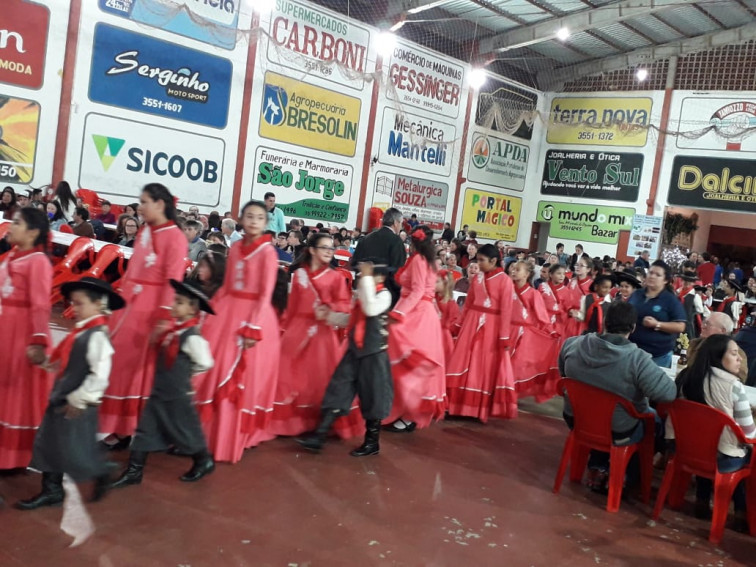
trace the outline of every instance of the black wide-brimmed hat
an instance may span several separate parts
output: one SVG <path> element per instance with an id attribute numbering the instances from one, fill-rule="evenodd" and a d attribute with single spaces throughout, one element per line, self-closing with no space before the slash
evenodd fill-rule
<path id="1" fill-rule="evenodd" d="M 357 263 L 364 262 L 369 262 L 373 264 L 373 269 L 374 275 L 388 276 L 390 274 L 396 271 L 396 269 L 389 266 L 384 258 L 376 257 L 369 257 L 361 260 Z"/>
<path id="2" fill-rule="evenodd" d="M 726 279 L 725 282 L 727 283 L 737 291 L 743 293 L 744 289 L 741 283 L 736 280 Z"/>
<path id="3" fill-rule="evenodd" d="M 170 283 L 176 292 L 184 296 L 198 300 L 200 309 L 201 310 L 214 315 L 215 313 L 210 305 L 208 296 L 197 287 L 198 282 L 192 281 L 181 281 L 170 279 Z"/>
<path id="4" fill-rule="evenodd" d="M 613 275 L 609 274 L 599 274 L 592 282 L 589 287 L 589 292 L 594 292 L 597 285 L 604 281 L 610 281 L 614 286 L 615 282 L 615 279 Z"/>
<path id="5" fill-rule="evenodd" d="M 82 290 L 88 290 L 107 296 L 108 304 L 107 306 L 110 311 L 118 310 L 124 307 L 126 303 L 124 299 L 117 293 L 113 289 L 109 282 L 91 277 L 84 277 L 79 280 L 62 284 L 60 289 L 63 296 L 67 299 L 72 292 Z"/>
<path id="6" fill-rule="evenodd" d="M 636 289 L 640 289 L 642 285 L 634 270 L 628 268 L 614 274 L 616 280 L 618 284 L 622 282 L 628 283 Z"/>
<path id="7" fill-rule="evenodd" d="M 677 274 L 678 275 L 676 276 L 685 281 L 694 282 L 699 280 L 700 279 L 697 273 L 693 272 L 684 272 Z"/>

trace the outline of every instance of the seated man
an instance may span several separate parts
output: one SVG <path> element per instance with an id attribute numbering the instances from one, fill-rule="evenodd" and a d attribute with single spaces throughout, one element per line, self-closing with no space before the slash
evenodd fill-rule
<path id="1" fill-rule="evenodd" d="M 631 402 L 639 413 L 649 411 L 649 400 L 656 402 L 672 402 L 677 395 L 675 382 L 659 367 L 652 360 L 651 355 L 639 348 L 627 339 L 635 327 L 637 316 L 635 308 L 630 303 L 614 302 L 607 308 L 604 334 L 591 333 L 568 338 L 562 348 L 558 360 L 560 374 L 623 397 Z M 622 407 L 616 407 L 612 423 L 612 433 L 616 444 L 625 445 L 639 442 L 644 436 L 643 423 L 630 416 Z M 589 483 L 593 489 L 602 490 L 608 478 L 608 454 L 592 451 L 589 463 Z M 565 396 L 564 405 L 564 418 L 569 427 L 573 427 L 574 419 L 569 401 Z"/>

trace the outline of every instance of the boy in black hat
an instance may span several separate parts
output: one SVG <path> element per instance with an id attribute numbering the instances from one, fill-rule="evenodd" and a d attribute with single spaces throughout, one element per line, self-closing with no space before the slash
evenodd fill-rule
<path id="1" fill-rule="evenodd" d="M 105 493 L 109 483 L 107 463 L 96 439 L 98 427 L 98 406 L 107 387 L 113 352 L 108 333 L 107 314 L 124 306 L 124 300 L 113 291 L 109 283 L 95 278 L 85 277 L 78 281 L 65 283 L 61 287 L 62 294 L 71 304 L 76 321 L 75 327 L 57 347 L 50 358 L 51 366 L 57 366 L 56 380 L 49 398 L 49 403 L 34 443 L 31 467 L 42 472 L 42 491 L 34 497 L 16 503 L 15 508 L 22 510 L 33 510 L 40 507 L 60 505 L 65 497 L 62 482 L 64 472 L 78 482 L 96 480 L 92 501 L 99 500 Z"/>
<path id="2" fill-rule="evenodd" d="M 724 297 L 716 308 L 716 312 L 723 312 L 729 315 L 736 324 L 739 322 L 741 309 L 743 304 L 739 301 L 739 294 L 744 291 L 742 284 L 734 279 L 723 279 L 719 286 L 724 292 Z"/>
<path id="3" fill-rule="evenodd" d="M 383 285 L 389 271 L 388 265 L 375 265 L 369 261 L 359 262 L 360 275 L 357 286 L 358 299 L 353 308 L 349 321 L 348 349 L 335 371 L 328 386 L 322 404 L 322 421 L 314 432 L 296 440 L 303 446 L 313 451 L 322 449 L 331 426 L 338 417 L 348 414 L 355 396 L 359 396 L 361 412 L 366 422 L 366 433 L 364 443 L 349 454 L 357 457 L 378 454 L 381 421 L 389 416 L 393 401 L 393 385 L 388 350 L 387 314 L 391 308 L 392 295 Z M 327 306 L 320 306 L 323 315 L 332 326 L 345 326 L 346 320 L 338 321 L 336 314 L 329 311 Z"/>
<path id="4" fill-rule="evenodd" d="M 703 302 L 700 295 L 701 286 L 699 284 L 699 277 L 695 270 L 695 266 L 694 262 L 686 261 L 681 266 L 682 271 L 678 276 L 681 282 L 681 287 L 676 290 L 677 295 L 682 304 L 686 314 L 686 323 L 685 332 L 689 340 L 696 338 L 700 335 L 702 328 L 702 318 L 705 313 Z"/>
<path id="5" fill-rule="evenodd" d="M 174 320 L 173 327 L 156 343 L 159 349 L 153 388 L 138 423 L 132 444 L 128 467 L 111 487 L 117 488 L 141 483 L 148 453 L 168 450 L 172 445 L 181 454 L 191 455 L 194 462 L 192 468 L 179 479 L 186 482 L 194 482 L 211 473 L 215 467 L 214 459 L 209 452 L 197 412 L 192 400 L 193 391 L 191 381 L 192 375 L 210 369 L 214 363 L 207 341 L 201 336 L 198 327 L 200 310 L 214 315 L 207 296 L 192 284 L 171 279 L 170 283 L 176 291 L 171 313 Z"/>
<path id="6" fill-rule="evenodd" d="M 634 292 L 642 287 L 642 283 L 638 278 L 632 268 L 625 268 L 624 270 L 615 273 L 615 278 L 618 284 L 618 292 L 615 297 L 615 301 L 621 301 L 626 302 Z"/>

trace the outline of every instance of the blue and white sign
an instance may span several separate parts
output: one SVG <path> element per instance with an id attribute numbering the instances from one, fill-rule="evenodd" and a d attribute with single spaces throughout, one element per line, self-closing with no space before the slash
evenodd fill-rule
<path id="1" fill-rule="evenodd" d="M 89 90 L 89 99 L 95 102 L 217 128 L 225 128 L 228 118 L 229 99 L 232 77 L 232 64 L 229 60 L 122 29 L 99 23 L 95 28 Z"/>
<path id="2" fill-rule="evenodd" d="M 226 49 L 233 50 L 236 44 L 240 0 L 99 0 L 99 8 L 107 13 L 131 19 L 131 20 Z"/>

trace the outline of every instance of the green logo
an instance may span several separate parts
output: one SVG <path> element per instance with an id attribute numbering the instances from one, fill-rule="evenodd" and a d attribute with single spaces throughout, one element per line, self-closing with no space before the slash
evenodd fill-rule
<path id="1" fill-rule="evenodd" d="M 125 140 L 98 135 L 93 135 L 92 138 L 97 150 L 98 155 L 104 170 L 106 173 L 108 171 L 118 154 L 125 144 Z"/>

